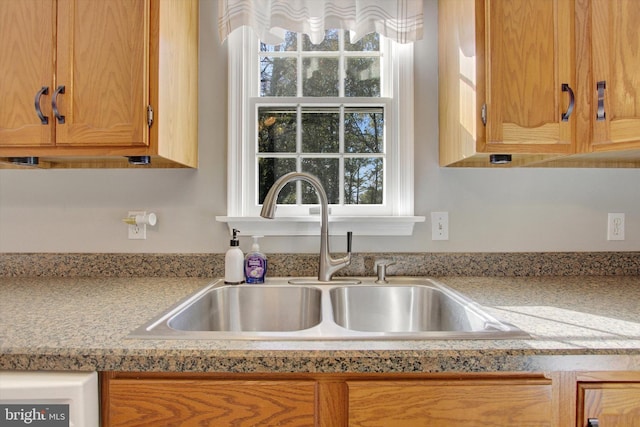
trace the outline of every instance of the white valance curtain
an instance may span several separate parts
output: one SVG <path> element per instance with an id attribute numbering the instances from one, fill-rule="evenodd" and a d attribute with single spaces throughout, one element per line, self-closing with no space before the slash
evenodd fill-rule
<path id="1" fill-rule="evenodd" d="M 327 29 L 342 29 L 351 31 L 351 41 L 355 42 L 368 33 L 375 32 L 401 43 L 408 43 L 421 39 L 423 32 L 423 0 L 218 0 L 218 25 L 221 42 L 235 29 L 245 25 L 251 27 L 262 41 L 269 44 L 279 44 L 283 42 L 286 31 L 301 32 L 308 35 L 312 43 L 317 44 L 321 42 Z"/>

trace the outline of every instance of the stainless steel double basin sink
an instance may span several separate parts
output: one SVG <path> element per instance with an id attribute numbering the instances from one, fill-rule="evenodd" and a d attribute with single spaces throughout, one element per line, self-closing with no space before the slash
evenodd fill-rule
<path id="1" fill-rule="evenodd" d="M 337 280 L 328 284 L 310 280 L 305 284 L 289 284 L 286 278 L 276 278 L 259 285 L 226 285 L 220 280 L 212 283 L 130 334 L 129 338 L 172 339 L 296 340 L 476 339 L 492 339 L 525 338 L 530 336 L 516 327 L 492 316 L 476 303 L 441 283 L 431 279 L 413 278 L 392 278 L 388 284 L 375 284 L 373 279 L 361 279 L 362 283 L 356 284 Z"/>

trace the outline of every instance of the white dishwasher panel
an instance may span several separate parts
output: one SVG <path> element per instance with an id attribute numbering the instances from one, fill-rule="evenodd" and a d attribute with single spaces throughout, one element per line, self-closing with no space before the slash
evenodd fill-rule
<path id="1" fill-rule="evenodd" d="M 98 377 L 97 372 L 58 372 L 26 371 L 0 371 L 0 426 L 29 425 L 33 427 L 55 425 L 63 425 L 71 427 L 99 427 L 99 417 Z M 57 415 L 58 424 L 53 421 L 39 421 L 40 413 L 47 413 L 41 405 L 68 405 L 68 420 L 60 420 L 60 418 L 66 418 L 66 414 L 51 414 L 52 417 Z"/>

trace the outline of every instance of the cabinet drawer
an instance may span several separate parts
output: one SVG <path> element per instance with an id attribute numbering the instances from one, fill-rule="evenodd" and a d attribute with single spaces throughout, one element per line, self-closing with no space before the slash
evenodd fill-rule
<path id="1" fill-rule="evenodd" d="M 439 381 L 348 381 L 349 399 L 349 426 L 382 426 L 386 427 L 399 426 L 405 427 L 430 425 L 458 427 L 465 426 L 552 426 L 552 388 L 550 380 L 481 380 Z"/>
<path id="2" fill-rule="evenodd" d="M 640 426 L 640 383 L 625 383 L 610 382 L 606 383 L 578 383 L 578 426 L 586 426 L 589 419 L 598 420 L 598 424 L 603 427 L 633 427 Z"/>
<path id="3" fill-rule="evenodd" d="M 103 410 L 109 414 L 107 426 L 174 426 L 219 425 L 250 426 L 261 425 L 314 426 L 315 420 L 316 382 L 311 381 L 256 381 L 188 379 L 182 380 L 170 379 L 115 379 L 110 382 L 108 399 L 103 404 Z"/>

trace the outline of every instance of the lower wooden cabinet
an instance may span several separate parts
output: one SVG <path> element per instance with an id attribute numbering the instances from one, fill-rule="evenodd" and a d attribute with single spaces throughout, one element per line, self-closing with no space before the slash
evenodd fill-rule
<path id="1" fill-rule="evenodd" d="M 553 426 L 552 391 L 551 380 L 521 380 L 517 379 L 489 380 L 470 380 L 444 381 L 348 381 L 348 412 L 349 426 L 409 427 L 430 425 L 437 426 L 493 426 Z"/>
<path id="2" fill-rule="evenodd" d="M 578 386 L 578 427 L 640 427 L 640 383 L 616 382 L 598 382 L 594 383 L 580 382 Z"/>
<path id="3" fill-rule="evenodd" d="M 110 381 L 108 394 L 103 401 L 103 425 L 108 426 L 261 426 L 315 426 L 316 413 L 317 387 L 315 381 L 288 381 L 181 379 L 172 379 L 118 379 Z"/>
<path id="4" fill-rule="evenodd" d="M 102 372 L 101 377 L 102 427 L 245 426 L 389 427 L 437 426 L 442 427 L 572 427 L 640 427 L 640 371 L 621 372 L 578 372 L 447 374 L 338 374 L 286 373 L 278 374 L 166 373 Z"/>
<path id="5" fill-rule="evenodd" d="M 285 374 L 257 375 L 128 373 L 102 373 L 102 423 L 103 427 L 176 426 L 309 426 L 332 427 L 363 426 L 400 426 L 405 427 L 431 425 L 459 427 L 476 426 L 552 426 L 552 381 L 540 375 L 535 378 L 525 377 L 450 376 L 433 378 L 422 376 L 407 379 L 407 375 L 375 376 L 341 375 Z"/>

